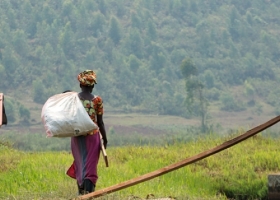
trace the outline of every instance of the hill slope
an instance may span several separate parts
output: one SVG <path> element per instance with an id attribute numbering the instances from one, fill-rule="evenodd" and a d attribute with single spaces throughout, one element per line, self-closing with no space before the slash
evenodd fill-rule
<path id="1" fill-rule="evenodd" d="M 23 123 L 35 117 L 29 115 L 25 108 L 29 110 L 37 107 L 35 103 L 43 104 L 49 96 L 63 91 L 67 89 L 79 90 L 76 78 L 77 73 L 88 68 L 96 70 L 98 82 L 95 93 L 102 96 L 107 108 L 113 111 L 171 115 L 190 117 L 184 105 L 184 100 L 186 96 L 185 85 L 180 69 L 180 64 L 184 58 L 191 58 L 197 67 L 199 72 L 198 77 L 205 87 L 205 96 L 210 103 L 210 115 L 217 116 L 220 111 L 246 111 L 248 116 L 261 114 L 272 116 L 279 113 L 279 103 L 278 99 L 279 87 L 275 87 L 279 82 L 280 78 L 279 57 L 280 53 L 278 36 L 280 23 L 278 19 L 280 4 L 276 1 L 265 1 L 257 0 L 252 2 L 234 1 L 194 1 L 190 0 L 132 1 L 126 0 L 118 1 L 106 0 L 88 1 L 84 0 L 74 1 L 39 1 L 23 0 L 22 2 L 3 0 L 0 6 L 1 27 L 0 34 L 0 77 L 1 81 L 0 90 L 7 95 L 7 100 L 10 122 L 16 122 L 24 117 Z M 12 108 L 14 104 L 19 104 L 18 108 Z"/>

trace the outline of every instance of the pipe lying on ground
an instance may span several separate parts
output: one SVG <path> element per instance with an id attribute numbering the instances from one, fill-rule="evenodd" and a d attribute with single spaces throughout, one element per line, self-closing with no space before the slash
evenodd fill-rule
<path id="1" fill-rule="evenodd" d="M 213 148 L 186 159 L 157 170 L 138 177 L 118 184 L 99 190 L 88 194 L 77 197 L 76 199 L 82 200 L 85 199 L 97 197 L 101 196 L 121 190 L 126 188 L 154 178 L 170 172 L 176 170 L 185 166 L 203 159 L 219 152 L 237 144 L 247 139 L 268 128 L 272 126 L 280 121 L 280 116 L 278 116 L 244 133 Z"/>

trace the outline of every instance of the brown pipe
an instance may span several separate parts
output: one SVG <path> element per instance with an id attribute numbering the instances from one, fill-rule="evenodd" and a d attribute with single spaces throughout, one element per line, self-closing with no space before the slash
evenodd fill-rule
<path id="1" fill-rule="evenodd" d="M 154 178 L 170 172 L 200 160 L 210 156 L 228 148 L 237 144 L 247 139 L 279 122 L 280 120 L 280 116 L 278 116 L 263 124 L 256 127 L 228 141 L 224 142 L 224 143 L 213 148 L 186 159 L 165 167 L 157 170 L 138 177 L 118 184 L 97 191 L 81 196 L 80 196 L 75 199 L 82 199 L 80 200 L 96 197 L 102 196 L 107 194 L 112 193 L 137 184 Z"/>

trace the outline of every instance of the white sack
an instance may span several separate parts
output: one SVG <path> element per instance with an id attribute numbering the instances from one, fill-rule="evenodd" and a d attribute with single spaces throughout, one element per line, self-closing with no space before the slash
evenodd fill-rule
<path id="1" fill-rule="evenodd" d="M 74 136 L 85 135 L 90 132 L 94 130 L 98 129 L 98 127 L 91 119 L 82 104 L 78 96 L 78 92 L 68 92 L 64 93 L 58 94 L 49 98 L 45 103 L 42 109 L 41 118 L 44 124 L 47 135 L 47 137 L 70 137 Z"/>

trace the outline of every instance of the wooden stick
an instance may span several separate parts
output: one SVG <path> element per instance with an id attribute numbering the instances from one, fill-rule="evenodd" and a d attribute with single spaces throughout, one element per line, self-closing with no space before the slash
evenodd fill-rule
<path id="1" fill-rule="evenodd" d="M 103 142 L 103 138 L 100 132 L 99 131 L 100 138 L 100 142 L 102 154 L 107 168 L 108 166 L 109 168 L 109 165 L 107 155 Z"/>
<path id="2" fill-rule="evenodd" d="M 3 102 L 4 98 L 3 100 L 4 96 L 3 98 L 3 93 L 0 93 L 0 129 L 3 123 Z"/>
<path id="3" fill-rule="evenodd" d="M 198 161 L 205 158 L 217 153 L 228 148 L 237 144 L 247 139 L 277 123 L 280 121 L 280 116 L 278 116 L 263 124 L 256 127 L 248 131 L 243 134 L 223 143 L 223 144 L 217 146 L 211 149 L 193 156 L 174 164 L 165 167 L 149 173 L 133 179 L 114 185 L 85 195 L 75 198 L 78 199 L 87 199 L 93 197 L 97 197 L 111 193 L 140 183 L 149 180 L 167 173 L 178 169 L 190 164 Z"/>

